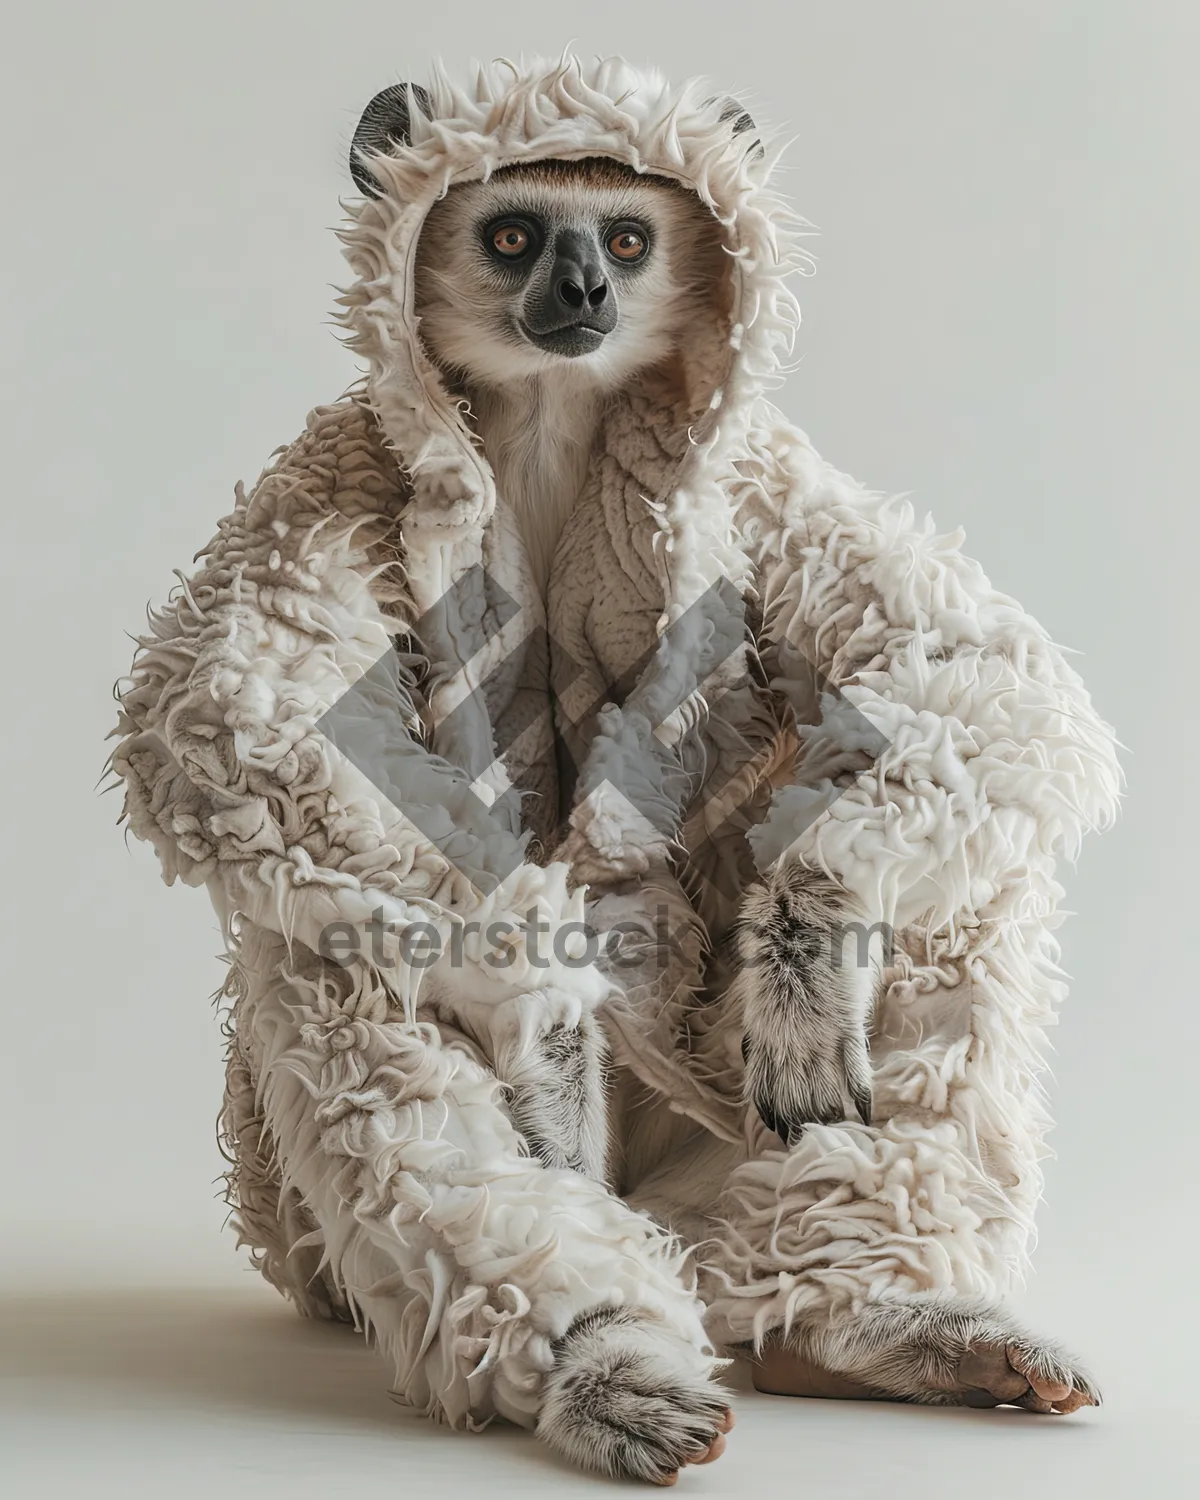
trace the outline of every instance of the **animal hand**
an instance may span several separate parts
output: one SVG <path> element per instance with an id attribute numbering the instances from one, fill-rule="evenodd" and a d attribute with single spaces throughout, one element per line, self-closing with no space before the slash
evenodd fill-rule
<path id="1" fill-rule="evenodd" d="M 870 1124 L 873 1102 L 866 1030 L 876 973 L 872 965 L 846 962 L 842 950 L 853 908 L 845 892 L 826 877 L 799 865 L 778 871 L 748 894 L 740 915 L 737 937 L 738 970 L 731 986 L 731 998 L 741 1003 L 746 1096 L 764 1121 L 788 1146 L 795 1144 L 807 1123 L 833 1123 L 856 1115 Z"/>
<path id="2" fill-rule="evenodd" d="M 851 1022 L 840 1026 L 830 1019 L 781 1015 L 782 1007 L 769 1005 L 756 1007 L 759 1013 L 744 1034 L 742 1046 L 746 1069 L 746 1095 L 765 1124 L 790 1147 L 798 1141 L 806 1124 L 839 1122 L 856 1114 L 868 1125 L 872 1117 L 872 1095 L 869 1064 L 862 1027 Z"/>

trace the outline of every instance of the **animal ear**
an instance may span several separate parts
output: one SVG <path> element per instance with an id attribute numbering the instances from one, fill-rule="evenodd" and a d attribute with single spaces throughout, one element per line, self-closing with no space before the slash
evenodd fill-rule
<path id="1" fill-rule="evenodd" d="M 366 197 L 379 198 L 380 186 L 367 167 L 366 160 L 371 154 L 386 152 L 394 145 L 406 145 L 411 143 L 410 99 L 426 118 L 433 118 L 430 95 L 421 85 L 400 83 L 389 87 L 374 96 L 365 108 L 355 131 L 349 155 L 349 165 L 355 184 Z"/>

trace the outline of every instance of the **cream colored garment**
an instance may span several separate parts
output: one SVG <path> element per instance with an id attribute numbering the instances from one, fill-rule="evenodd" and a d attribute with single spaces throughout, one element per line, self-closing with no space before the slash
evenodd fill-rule
<path id="1" fill-rule="evenodd" d="M 534 1419 L 552 1344 L 580 1312 L 607 1300 L 638 1305 L 674 1327 L 706 1370 L 716 1343 L 763 1335 L 805 1307 L 847 1305 L 899 1288 L 998 1293 L 1023 1267 L 1048 1116 L 1039 1081 L 1043 1032 L 1064 992 L 1056 961 L 1057 862 L 1113 815 L 1119 785 L 1111 735 L 1046 633 L 907 503 L 874 496 L 824 463 L 766 400 L 796 325 L 786 211 L 769 186 L 770 157 L 710 94 L 609 62 L 486 69 L 473 92 L 433 80 L 431 119 L 414 110 L 412 142 L 371 163 L 383 193 L 356 206 L 344 237 L 354 276 L 342 313 L 368 371 L 363 391 L 322 410 L 225 521 L 186 584 L 155 615 L 124 693 L 115 758 L 132 830 L 155 843 L 167 878 L 207 885 L 229 933 L 232 1018 L 226 1121 L 239 1222 L 269 1278 L 311 1312 L 353 1310 L 377 1332 L 406 1398 L 457 1423 Z M 684 182 L 714 209 L 730 255 L 713 319 L 693 331 L 675 379 L 640 386 L 617 404 L 556 558 L 547 621 L 513 537 L 497 528 L 493 476 L 413 331 L 412 256 L 426 211 L 447 186 L 516 161 L 601 154 Z M 790 1152 L 741 1104 L 739 1036 L 708 957 L 747 882 L 781 858 L 823 866 L 899 937 L 872 1035 L 875 1123 L 811 1127 Z M 525 1154 L 501 1094 L 537 1038 L 599 1019 L 625 1081 L 617 1096 L 623 1198 L 577 1172 L 547 1168 Z M 554 956 L 536 968 L 517 944 L 504 971 L 488 966 L 487 926 L 536 910 L 548 926 L 669 923 L 668 963 L 622 969 Z M 444 959 L 425 971 L 405 961 L 404 934 L 420 921 L 437 932 Z M 339 701 L 358 745 L 355 766 L 318 723 Z M 706 1241 L 696 1282 L 661 1219 Z M 346 968 L 319 956 L 333 923 L 360 946 Z M 559 779 L 555 736 L 571 745 L 579 777 Z"/>

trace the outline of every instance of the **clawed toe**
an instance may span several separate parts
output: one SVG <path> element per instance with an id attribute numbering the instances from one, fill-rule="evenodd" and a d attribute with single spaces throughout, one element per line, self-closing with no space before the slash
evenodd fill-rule
<path id="1" fill-rule="evenodd" d="M 1029 1394 L 1039 1404 L 1027 1403 L 1027 1410 L 1041 1410 L 1044 1404 L 1051 1412 L 1064 1415 L 1072 1413 L 1087 1405 L 1100 1406 L 1100 1394 L 1087 1375 L 1071 1367 L 1063 1357 L 1052 1350 L 1022 1339 L 1008 1342 L 1005 1353 L 1010 1366 L 1028 1381 Z"/>
<path id="2" fill-rule="evenodd" d="M 1027 1377 L 1032 1395 L 1049 1405 L 1051 1410 L 1061 1414 L 1070 1414 L 1085 1405 L 1100 1405 L 1099 1393 L 1087 1376 L 1062 1368 L 1048 1369 L 1039 1357 L 1039 1352 L 1022 1343 L 1012 1343 L 1007 1352 L 1010 1363 Z"/>
<path id="3" fill-rule="evenodd" d="M 722 1433 L 718 1435 L 702 1456 L 693 1461 L 696 1465 L 704 1465 L 712 1462 L 719 1458 L 726 1448 L 726 1438 Z"/>
<path id="4" fill-rule="evenodd" d="M 896 1399 L 939 1405 L 960 1404 L 981 1409 L 1009 1405 L 1043 1415 L 1067 1415 L 1087 1405 L 1100 1406 L 1099 1392 L 1077 1362 L 1054 1343 L 1036 1338 L 1021 1328 L 1004 1305 L 963 1298 L 917 1295 L 910 1298 L 892 1298 L 867 1305 L 856 1315 L 807 1334 L 803 1352 L 809 1363 L 850 1383 L 863 1382 Z"/>
<path id="5" fill-rule="evenodd" d="M 981 1409 L 1010 1403 L 1040 1414 L 1070 1414 L 1085 1405 L 1099 1405 L 1099 1397 L 1087 1377 L 1073 1373 L 1052 1351 L 1025 1340 L 1010 1340 L 1004 1343 L 993 1341 L 973 1343 L 960 1361 L 957 1372 L 964 1404 Z"/>
<path id="6" fill-rule="evenodd" d="M 702 1466 L 716 1461 L 725 1451 L 727 1444 L 726 1434 L 731 1430 L 735 1422 L 735 1418 L 731 1409 L 726 1409 L 724 1416 L 718 1423 L 717 1436 L 695 1457 L 690 1457 L 684 1461 L 688 1466 Z M 653 1482 L 661 1486 L 673 1486 L 678 1480 L 678 1470 L 674 1470 L 666 1474 L 656 1477 Z"/>

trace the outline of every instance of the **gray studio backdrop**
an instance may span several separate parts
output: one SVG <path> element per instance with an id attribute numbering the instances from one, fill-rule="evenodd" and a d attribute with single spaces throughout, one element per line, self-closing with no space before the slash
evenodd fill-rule
<path id="1" fill-rule="evenodd" d="M 217 931 L 203 893 L 161 888 L 150 850 L 121 842 L 116 798 L 94 794 L 114 716 L 109 685 L 127 666 L 145 602 L 161 599 L 246 479 L 354 374 L 326 319 L 343 267 L 331 228 L 349 183 L 344 154 L 360 107 L 383 84 L 420 74 L 434 52 L 461 68 L 474 56 L 542 50 L 614 51 L 749 92 L 753 111 L 792 130 L 785 186 L 819 231 L 817 275 L 805 283 L 798 367 L 781 401 L 831 460 L 877 488 L 909 491 L 1065 644 L 1077 648 L 1092 694 L 1127 746 L 1127 810 L 1117 831 L 1089 843 L 1069 884 L 1064 963 L 1075 985 L 1055 1041 L 1057 1120 L 1030 1312 L 1086 1350 L 1109 1383 L 1146 1397 L 1171 1386 L 1172 1346 L 1195 1311 L 1187 1276 L 1197 1228 L 1195 1089 L 1196 694 L 1190 624 L 1198 601 L 1193 430 L 1197 403 L 1197 6 L 1088 0 L 967 3 L 551 4 L 254 3 L 211 0 L 196 6 L 118 0 L 102 5 L 43 3 L 9 15 L 4 46 L 3 427 L 3 899 L 5 943 L 3 1274 L 14 1282 L 200 1283 L 242 1276 L 214 1189 L 221 1044 L 209 998 L 221 980 Z"/>

